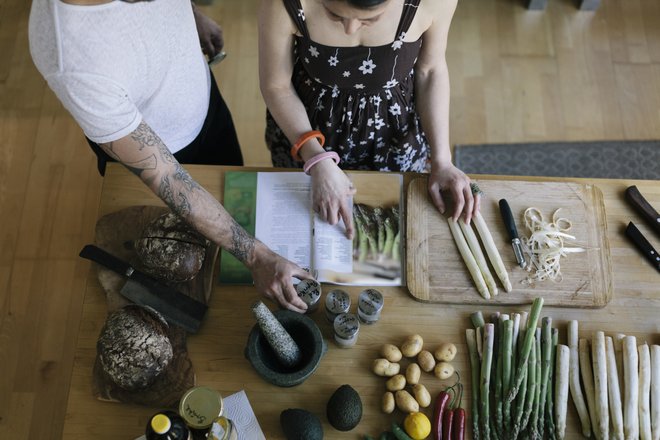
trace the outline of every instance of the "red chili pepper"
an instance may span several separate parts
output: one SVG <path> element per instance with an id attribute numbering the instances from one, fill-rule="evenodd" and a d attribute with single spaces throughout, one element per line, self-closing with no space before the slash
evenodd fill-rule
<path id="1" fill-rule="evenodd" d="M 451 440 L 464 440 L 465 431 L 466 413 L 464 409 L 459 407 L 453 410 L 453 416 L 451 433 Z"/>
<path id="2" fill-rule="evenodd" d="M 432 431 L 434 440 L 443 440 L 443 417 L 444 413 L 449 412 L 445 410 L 450 399 L 450 393 L 447 391 L 441 391 L 436 398 L 433 418 L 432 423 Z M 445 440 L 449 440 L 448 436 Z"/>
<path id="3" fill-rule="evenodd" d="M 451 440 L 452 438 L 451 433 L 452 435 L 452 429 L 454 413 L 454 410 L 448 407 L 443 414 L 442 429 L 442 440 Z"/>

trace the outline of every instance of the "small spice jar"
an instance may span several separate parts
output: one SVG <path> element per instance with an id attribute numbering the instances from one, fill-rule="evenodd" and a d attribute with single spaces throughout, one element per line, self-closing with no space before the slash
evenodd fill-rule
<path id="1" fill-rule="evenodd" d="M 334 338 L 339 347 L 346 348 L 354 346 L 357 340 L 360 326 L 359 320 L 355 314 L 347 313 L 340 313 L 334 320 L 333 326 L 334 330 Z"/>
<path id="2" fill-rule="evenodd" d="M 211 440 L 238 440 L 238 433 L 235 424 L 231 420 L 221 416 L 215 419 L 211 427 L 208 439 Z"/>
<path id="3" fill-rule="evenodd" d="M 315 311 L 318 307 L 320 301 L 321 295 L 321 284 L 315 280 L 303 279 L 295 286 L 298 296 L 307 304 L 308 308 L 306 313 L 311 313 Z"/>
<path id="4" fill-rule="evenodd" d="M 372 324 L 378 321 L 382 309 L 384 304 L 384 300 L 382 295 L 377 289 L 365 289 L 360 294 L 358 300 L 358 317 L 360 321 L 366 324 Z"/>
<path id="5" fill-rule="evenodd" d="M 342 313 L 348 313 L 351 305 L 351 300 L 348 293 L 340 289 L 333 289 L 326 295 L 325 308 L 326 317 L 329 322 L 333 323 L 336 317 L 337 316 Z"/>
<path id="6" fill-rule="evenodd" d="M 194 430 L 208 430 L 216 419 L 223 414 L 223 399 L 219 392 L 203 386 L 199 386 L 189 389 L 180 400 L 179 409 L 179 413 L 186 423 L 188 427 Z"/>

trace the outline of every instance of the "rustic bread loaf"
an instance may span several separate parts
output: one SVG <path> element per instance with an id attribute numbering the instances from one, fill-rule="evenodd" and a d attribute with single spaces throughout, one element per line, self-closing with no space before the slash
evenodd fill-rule
<path id="1" fill-rule="evenodd" d="M 143 265 L 144 271 L 159 279 L 175 282 L 181 282 L 190 280 L 197 274 L 203 265 L 208 241 L 193 229 L 182 219 L 173 213 L 167 213 L 157 218 L 146 226 L 141 237 L 133 243 L 135 250 Z"/>
<path id="2" fill-rule="evenodd" d="M 129 391 L 141 390 L 147 388 L 166 369 L 173 357 L 172 346 L 167 334 L 167 323 L 159 313 L 152 309 L 136 305 L 128 305 L 108 315 L 97 343 L 97 349 L 99 360 L 105 374 L 120 387 Z"/>

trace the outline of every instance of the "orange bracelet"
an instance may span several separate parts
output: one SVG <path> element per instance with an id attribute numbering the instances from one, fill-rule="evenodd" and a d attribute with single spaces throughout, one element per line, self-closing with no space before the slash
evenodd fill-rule
<path id="1" fill-rule="evenodd" d="M 302 134 L 298 139 L 291 149 L 291 155 L 294 160 L 298 161 L 302 161 L 302 158 L 298 155 L 299 151 L 305 143 L 313 138 L 317 138 L 322 147 L 324 145 L 325 139 L 324 135 L 318 130 L 313 130 Z"/>

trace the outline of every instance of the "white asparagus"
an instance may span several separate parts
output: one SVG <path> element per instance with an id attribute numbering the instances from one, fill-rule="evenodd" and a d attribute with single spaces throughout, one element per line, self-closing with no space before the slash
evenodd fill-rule
<path id="1" fill-rule="evenodd" d="M 651 345 L 651 352 L 651 416 L 652 438 L 654 440 L 660 440 L 660 345 Z"/>
<path id="2" fill-rule="evenodd" d="M 498 291 L 497 286 L 488 266 L 487 262 L 476 235 L 471 226 L 460 220 L 458 223 L 470 250 L 476 261 L 478 267 L 484 279 L 489 291 L 490 295 L 494 296 L 498 295 Z"/>
<path id="3" fill-rule="evenodd" d="M 622 404 L 619 383 L 619 376 L 616 361 L 613 338 L 609 336 L 605 338 L 606 347 L 607 367 L 608 389 L 609 405 L 612 429 L 610 435 L 612 440 L 624 440 L 623 425 L 623 419 Z"/>
<path id="4" fill-rule="evenodd" d="M 592 348 L 592 360 L 594 380 L 595 412 L 598 428 L 597 430 L 603 439 L 609 439 L 609 420 L 608 401 L 607 378 L 607 365 L 605 347 L 605 337 L 603 331 L 597 331 L 593 333 Z"/>
<path id="5" fill-rule="evenodd" d="M 586 397 L 591 424 L 592 428 L 592 432 L 596 439 L 602 439 L 598 427 L 595 410 L 594 380 L 593 375 L 590 349 L 588 340 L 584 338 L 580 338 L 578 342 L 578 346 L 580 370 L 584 388 L 584 393 Z"/>
<path id="6" fill-rule="evenodd" d="M 646 343 L 638 346 L 639 372 L 639 392 L 638 399 L 640 426 L 640 440 L 651 440 L 652 432 L 651 428 L 650 405 L 651 370 L 651 363 L 649 347 Z"/>
<path id="7" fill-rule="evenodd" d="M 512 366 L 514 366 L 514 370 L 517 364 L 518 350 L 518 341 L 520 329 L 520 313 L 514 313 L 510 316 L 514 324 L 513 326 L 512 343 Z"/>
<path id="8" fill-rule="evenodd" d="M 570 352 L 569 375 L 569 380 L 570 392 L 578 414 L 581 423 L 583 436 L 587 438 L 591 436 L 591 425 L 590 418 L 580 383 L 580 369 L 578 351 L 578 320 L 572 320 L 568 322 L 567 333 L 567 339 Z"/>
<path id="9" fill-rule="evenodd" d="M 637 439 L 639 436 L 639 423 L 638 402 L 639 384 L 638 361 L 638 355 L 636 337 L 632 336 L 626 336 L 623 341 L 624 390 L 624 406 L 623 410 L 624 422 L 624 435 L 626 439 Z"/>
<path id="10" fill-rule="evenodd" d="M 452 235 L 460 253 L 466 265 L 478 291 L 484 299 L 490 299 L 490 294 L 488 288 L 474 256 L 470 250 L 462 231 L 455 220 L 450 217 L 447 220 Z"/>
<path id="11" fill-rule="evenodd" d="M 621 333 L 616 333 L 613 337 L 614 346 L 615 350 L 617 370 L 619 373 L 618 382 L 619 380 L 619 388 L 622 394 L 624 389 L 623 366 L 623 356 L 622 352 L 623 340 L 625 338 L 625 334 Z"/>
<path id="12" fill-rule="evenodd" d="M 554 409 L 555 431 L 556 437 L 560 440 L 564 439 L 565 435 L 568 400 L 570 360 L 571 355 L 569 347 L 558 343 L 556 354 L 555 387 Z M 552 413 L 547 416 L 552 418 Z"/>
<path id="13" fill-rule="evenodd" d="M 506 268 L 503 262 L 490 232 L 480 212 L 477 212 L 474 218 L 474 224 L 478 232 L 487 254 L 492 265 L 506 292 L 509 292 L 513 289 L 507 273 Z"/>

